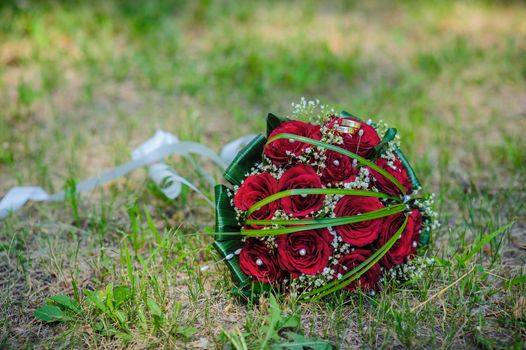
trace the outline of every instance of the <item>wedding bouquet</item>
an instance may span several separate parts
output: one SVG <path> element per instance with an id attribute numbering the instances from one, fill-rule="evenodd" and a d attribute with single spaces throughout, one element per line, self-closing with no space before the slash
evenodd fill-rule
<path id="1" fill-rule="evenodd" d="M 215 189 L 216 197 L 216 236 L 214 245 L 229 267 L 240 292 L 248 293 L 256 289 L 280 288 L 299 295 L 303 298 L 316 299 L 341 289 L 354 292 L 357 288 L 371 293 L 379 288 L 379 283 L 386 275 L 398 277 L 404 273 L 404 266 L 428 243 L 435 216 L 432 210 L 432 197 L 417 198 L 421 187 L 413 170 L 399 148 L 400 141 L 395 129 L 389 128 L 382 122 L 365 121 L 346 112 L 337 114 L 325 106 L 303 100 L 298 104 L 294 104 L 294 120 L 269 114 L 267 121 L 267 137 L 261 135 L 255 138 L 238 154 L 224 174 L 225 179 L 233 186 L 217 185 Z"/>

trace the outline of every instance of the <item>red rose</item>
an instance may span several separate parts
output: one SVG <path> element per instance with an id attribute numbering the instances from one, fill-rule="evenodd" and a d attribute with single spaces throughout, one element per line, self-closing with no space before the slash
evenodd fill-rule
<path id="1" fill-rule="evenodd" d="M 344 225 L 336 226 L 335 229 L 345 242 L 358 247 L 362 247 L 372 243 L 378 238 L 379 232 L 382 225 L 383 218 L 379 218 L 377 219 L 370 220 Z M 378 199 L 373 197 L 357 196 L 345 196 L 339 200 L 335 208 L 335 213 L 337 217 L 350 216 L 362 214 L 383 208 L 384 207 Z"/>
<path id="2" fill-rule="evenodd" d="M 383 158 L 379 158 L 375 163 L 381 168 L 385 170 L 395 178 L 406 189 L 407 193 L 410 193 L 412 187 L 411 182 L 404 167 L 398 157 L 396 157 L 393 162 L 393 167 L 389 166 L 387 160 Z M 370 169 L 373 176 L 373 183 L 381 192 L 392 195 L 399 195 L 402 193 L 400 191 L 393 182 L 373 169 Z"/>
<path id="3" fill-rule="evenodd" d="M 358 172 L 358 168 L 352 166 L 354 161 L 350 158 L 337 152 L 330 150 L 326 151 L 326 157 L 325 168 L 322 169 L 322 179 L 324 183 L 328 183 L 351 182 L 355 180 Z"/>
<path id="4" fill-rule="evenodd" d="M 284 235 L 280 235 L 276 240 L 278 248 L 279 264 L 282 269 L 288 271 L 293 278 L 297 277 L 301 274 L 314 275 L 322 272 L 327 265 L 333 250 L 332 243 L 333 237 L 326 228 L 321 230 L 314 230 L 302 231 Z"/>
<path id="5" fill-rule="evenodd" d="M 311 147 L 311 145 L 291 139 L 278 139 L 264 146 L 264 154 L 274 163 L 278 165 L 284 165 L 290 162 L 293 156 L 297 156 L 302 155 L 307 147 Z M 317 140 L 321 140 L 321 135 L 320 126 L 298 121 L 291 121 L 283 123 L 269 134 L 269 139 L 281 133 L 287 133 L 306 137 Z"/>
<path id="6" fill-rule="evenodd" d="M 372 252 L 364 249 L 357 249 L 339 259 L 338 264 L 335 269 L 336 274 L 336 278 L 343 276 L 358 266 L 368 258 L 371 256 Z M 347 285 L 344 289 L 350 291 L 354 291 L 358 285 L 363 291 L 375 289 L 381 274 L 381 269 L 378 263 L 374 265 L 357 279 Z"/>
<path id="7" fill-rule="evenodd" d="M 402 233 L 401 238 L 397 240 L 388 252 L 384 256 L 381 261 L 385 267 L 390 268 L 396 265 L 399 265 L 407 261 L 407 258 L 417 253 L 416 252 L 419 240 L 419 232 L 421 228 L 422 220 L 422 214 L 416 209 L 412 209 L 408 219 L 407 225 Z M 398 231 L 405 219 L 405 214 L 397 214 L 386 217 L 377 243 L 378 249 L 382 246 Z"/>
<path id="8" fill-rule="evenodd" d="M 330 128 L 345 127 L 344 120 L 348 120 L 361 124 L 353 133 L 339 132 L 339 133 L 343 138 L 343 148 L 360 156 L 367 157 L 371 155 L 374 147 L 381 142 L 380 138 L 374 128 L 366 123 L 365 123 L 354 118 L 346 118 L 332 117 L 325 125 Z"/>
<path id="9" fill-rule="evenodd" d="M 296 165 L 285 172 L 279 180 L 279 188 L 280 192 L 286 190 L 292 189 L 313 188 L 321 188 L 322 186 L 321 179 L 310 166 L 302 165 Z M 304 217 L 318 210 L 322 207 L 325 195 L 293 195 L 281 199 L 281 207 L 286 213 L 295 217 Z"/>
<path id="10" fill-rule="evenodd" d="M 247 177 L 234 196 L 234 204 L 237 208 L 245 211 L 261 200 L 277 192 L 278 186 L 277 180 L 268 173 L 263 173 Z M 278 202 L 274 201 L 266 205 L 255 211 L 250 215 L 250 219 L 259 220 L 267 220 L 272 218 L 278 207 Z"/>
<path id="11" fill-rule="evenodd" d="M 274 254 L 264 243 L 257 239 L 251 238 L 246 241 L 244 246 L 241 251 L 239 258 L 239 266 L 244 273 L 256 280 L 267 283 L 272 283 L 281 279 L 282 273 L 279 267 Z"/>

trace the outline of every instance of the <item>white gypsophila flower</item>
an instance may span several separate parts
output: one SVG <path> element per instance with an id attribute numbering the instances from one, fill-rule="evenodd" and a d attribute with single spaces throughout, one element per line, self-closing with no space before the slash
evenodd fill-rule
<path id="1" fill-rule="evenodd" d="M 398 265 L 390 269 L 389 273 L 392 280 L 396 283 L 403 283 L 411 280 L 418 279 L 422 278 L 425 273 L 434 263 L 434 258 L 426 258 L 422 256 L 416 256 L 404 264 Z"/>
<path id="2" fill-rule="evenodd" d="M 321 142 L 323 142 L 336 145 L 342 145 L 343 143 L 343 138 L 340 134 L 336 129 L 330 128 L 324 125 L 323 124 L 320 130 L 322 135 Z"/>
<path id="3" fill-rule="evenodd" d="M 321 104 L 318 99 L 314 100 L 308 100 L 302 97 L 298 103 L 293 102 L 291 103 L 292 109 L 292 116 L 296 119 L 304 119 L 310 122 L 322 125 L 329 116 L 335 113 L 334 109 L 326 105 Z"/>
<path id="4" fill-rule="evenodd" d="M 435 230 L 439 228 L 440 224 L 438 220 L 438 213 L 433 210 L 434 205 L 434 201 L 436 196 L 433 192 L 431 194 L 424 198 L 415 199 L 413 202 L 413 206 L 417 207 L 422 213 L 425 219 L 422 224 L 422 228 L 428 228 Z"/>

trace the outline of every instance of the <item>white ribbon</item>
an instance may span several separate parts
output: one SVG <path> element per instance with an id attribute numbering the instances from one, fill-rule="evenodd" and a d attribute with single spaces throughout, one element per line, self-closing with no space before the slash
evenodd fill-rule
<path id="1" fill-rule="evenodd" d="M 256 135 L 247 135 L 233 141 L 224 146 L 220 156 L 204 145 L 192 142 L 179 141 L 177 137 L 165 131 L 158 130 L 155 135 L 132 151 L 132 157 L 131 161 L 76 184 L 76 193 L 86 192 L 125 175 L 138 168 L 149 165 L 149 175 L 161 190 L 168 198 L 176 199 L 180 194 L 183 183 L 206 198 L 209 203 L 213 205 L 210 199 L 188 180 L 178 175 L 176 171 L 165 164 L 158 161 L 171 154 L 178 154 L 188 158 L 193 164 L 193 159 L 188 156 L 193 153 L 210 159 L 223 169 L 228 165 L 242 147 L 248 143 Z M 28 201 L 62 201 L 66 195 L 64 191 L 50 195 L 39 187 L 15 187 L 8 191 L 0 203 L 0 219 L 19 209 Z M 205 177 L 213 183 L 213 179 L 210 175 L 205 173 Z"/>

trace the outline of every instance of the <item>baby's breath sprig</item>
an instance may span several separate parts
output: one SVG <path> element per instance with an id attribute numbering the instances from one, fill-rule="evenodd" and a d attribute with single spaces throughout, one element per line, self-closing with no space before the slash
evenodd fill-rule
<path id="1" fill-rule="evenodd" d="M 239 190 L 239 186 L 235 185 L 232 189 L 227 191 L 227 195 L 230 199 L 230 203 L 233 208 L 234 208 L 236 215 L 236 220 L 239 226 L 243 226 L 245 221 L 246 221 L 246 211 L 244 211 L 236 207 L 234 203 L 234 194 Z"/>
<path id="2" fill-rule="evenodd" d="M 342 186 L 347 189 L 361 189 L 366 190 L 369 188 L 370 184 L 370 172 L 368 168 L 366 167 L 361 167 L 359 171 L 358 175 L 354 181 L 352 182 L 346 183 Z"/>
<path id="3" fill-rule="evenodd" d="M 301 97 L 299 103 L 291 102 L 292 110 L 292 116 L 296 119 L 301 119 L 306 120 L 314 124 L 318 124 L 322 125 L 327 120 L 329 116 L 334 114 L 335 112 L 334 108 L 330 107 L 331 106 L 321 104 L 318 99 L 314 100 L 308 100 L 304 98 L 306 97 Z"/>
<path id="4" fill-rule="evenodd" d="M 387 165 L 394 170 L 398 170 L 394 163 L 396 158 L 396 148 L 400 148 L 400 137 L 397 133 L 392 141 L 388 142 L 387 146 L 382 153 L 380 157 L 387 160 Z M 381 137 L 386 133 L 389 128 L 388 124 L 382 120 L 381 120 L 374 126 L 378 134 Z"/>
<path id="5" fill-rule="evenodd" d="M 323 271 L 320 273 L 313 275 L 302 274 L 298 278 L 294 279 L 290 282 L 291 289 L 296 290 L 300 290 L 303 292 L 308 292 L 325 284 L 332 281 L 334 279 L 335 271 L 332 267 L 325 267 Z"/>
<path id="6" fill-rule="evenodd" d="M 423 256 L 415 256 L 404 264 L 398 265 L 390 269 L 389 272 L 384 275 L 383 279 L 387 278 L 393 280 L 395 283 L 400 284 L 405 282 L 422 278 L 424 274 L 434 263 L 434 258 L 427 258 Z M 384 269 L 384 273 L 386 272 Z"/>
<path id="7" fill-rule="evenodd" d="M 263 162 L 259 163 L 257 167 L 251 175 L 253 175 L 266 172 L 273 176 L 276 180 L 279 180 L 285 171 L 285 167 L 280 167 L 273 163 L 264 155 L 263 156 Z"/>
<path id="8" fill-rule="evenodd" d="M 429 227 L 431 230 L 435 230 L 440 227 L 440 223 L 438 220 L 438 213 L 434 209 L 434 203 L 436 196 L 433 192 L 425 197 L 416 199 L 413 201 L 413 205 L 421 211 L 423 216 L 428 219 L 424 220 L 422 224 L 423 228 Z"/>
<path id="9" fill-rule="evenodd" d="M 322 124 L 320 131 L 321 131 L 322 136 L 321 141 L 327 143 L 337 145 L 342 145 L 344 141 L 343 142 L 343 138 L 340 133 L 335 130 L 334 128 L 330 128 L 325 125 Z"/>

